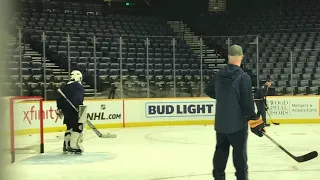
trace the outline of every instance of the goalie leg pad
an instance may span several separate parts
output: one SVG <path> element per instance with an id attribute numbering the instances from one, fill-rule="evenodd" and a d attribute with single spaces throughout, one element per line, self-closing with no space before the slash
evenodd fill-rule
<path id="1" fill-rule="evenodd" d="M 72 132 L 71 136 L 70 147 L 73 149 L 78 150 L 82 150 L 83 152 L 83 148 L 81 142 L 82 134 L 78 132 Z"/>
<path id="2" fill-rule="evenodd" d="M 67 129 L 67 130 L 64 135 L 64 138 L 63 151 L 67 151 L 67 150 L 70 146 L 70 142 L 72 130 L 72 127 L 71 129 Z"/>
<path id="3" fill-rule="evenodd" d="M 79 123 L 77 127 L 78 128 L 75 128 L 71 134 L 70 145 L 71 149 L 78 150 L 80 150 L 82 152 L 84 149 L 82 145 L 83 137 L 83 124 Z"/>

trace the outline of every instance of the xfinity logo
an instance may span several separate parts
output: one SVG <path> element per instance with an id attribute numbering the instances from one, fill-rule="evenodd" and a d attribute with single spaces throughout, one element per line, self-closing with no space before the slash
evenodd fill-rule
<path id="1" fill-rule="evenodd" d="M 40 118 L 41 113 L 40 110 L 36 110 L 35 107 L 36 106 L 31 106 L 29 110 L 25 111 L 23 111 L 24 115 L 23 121 L 28 121 L 29 124 L 33 124 L 32 123 L 31 121 L 35 120 L 39 120 Z M 55 120 L 55 122 L 56 122 L 60 119 L 58 115 L 57 116 L 57 111 L 50 107 L 49 109 L 45 110 L 44 109 L 42 113 L 44 120 Z"/>

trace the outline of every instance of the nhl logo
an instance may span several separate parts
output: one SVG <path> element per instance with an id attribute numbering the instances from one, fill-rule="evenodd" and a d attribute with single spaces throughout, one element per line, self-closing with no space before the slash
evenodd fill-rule
<path id="1" fill-rule="evenodd" d="M 101 106 L 101 110 L 105 110 L 106 106 L 105 108 L 105 104 L 102 104 Z"/>

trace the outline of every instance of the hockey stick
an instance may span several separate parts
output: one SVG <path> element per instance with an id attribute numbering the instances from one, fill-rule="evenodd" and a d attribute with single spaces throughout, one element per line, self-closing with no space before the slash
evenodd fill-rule
<path id="1" fill-rule="evenodd" d="M 280 123 L 273 122 L 272 118 L 271 117 L 269 112 L 268 111 L 267 109 L 266 111 L 269 117 L 272 124 L 276 125 L 280 125 Z M 262 101 L 262 99 L 253 99 L 256 101 Z M 266 105 L 264 104 L 265 109 L 266 109 Z"/>
<path id="2" fill-rule="evenodd" d="M 88 125 L 98 136 L 98 137 L 103 138 L 116 138 L 117 136 L 116 134 L 112 134 L 108 133 L 109 134 L 103 134 L 97 129 L 96 128 L 89 120 L 86 120 L 86 121 Z M 63 96 L 66 100 L 73 108 L 74 109 L 78 112 L 78 110 L 66 96 L 61 90 L 61 89 L 56 90 Z"/>
<path id="3" fill-rule="evenodd" d="M 270 136 L 263 132 L 264 135 L 276 145 L 283 151 L 292 158 L 296 161 L 299 162 L 299 163 L 308 161 L 313 159 L 317 157 L 318 156 L 318 152 L 317 151 L 313 151 L 307 154 L 300 156 L 295 156 L 288 151 L 278 143 L 270 137 Z"/>
<path id="4" fill-rule="evenodd" d="M 272 124 L 276 125 L 280 125 L 280 123 L 277 123 L 273 122 L 272 118 L 268 110 L 266 111 L 272 123 Z"/>

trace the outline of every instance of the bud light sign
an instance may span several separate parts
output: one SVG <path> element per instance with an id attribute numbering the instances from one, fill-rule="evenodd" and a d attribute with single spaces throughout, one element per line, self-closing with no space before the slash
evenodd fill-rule
<path id="1" fill-rule="evenodd" d="M 202 101 L 200 102 L 189 102 L 191 103 L 185 102 L 157 102 L 147 103 L 145 104 L 146 112 L 146 116 L 147 118 L 160 117 L 186 117 L 207 116 L 214 116 L 215 108 L 215 102 Z"/>

